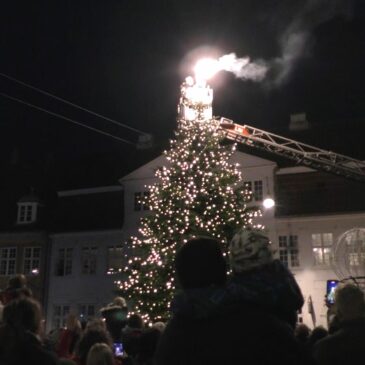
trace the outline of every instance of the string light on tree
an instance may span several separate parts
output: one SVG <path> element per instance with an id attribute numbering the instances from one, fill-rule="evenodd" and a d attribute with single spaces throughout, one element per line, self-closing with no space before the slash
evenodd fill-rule
<path id="1" fill-rule="evenodd" d="M 230 158 L 235 151 L 236 146 L 222 144 L 224 136 L 219 127 L 219 122 L 212 117 L 213 90 L 208 85 L 206 79 L 218 71 L 215 61 L 206 61 L 197 64 L 195 78 L 189 76 L 181 86 L 181 93 L 178 109 L 178 124 L 174 140 L 170 141 L 170 149 L 164 152 L 168 163 L 156 171 L 157 184 L 149 186 L 149 194 L 142 203 L 149 205 L 151 213 L 142 219 L 138 237 L 132 237 L 128 243 L 124 273 L 128 279 L 119 283 L 119 288 L 124 295 L 135 304 L 135 309 L 148 321 L 166 320 L 169 316 L 169 307 L 177 286 L 174 275 L 173 262 L 177 250 L 190 238 L 202 235 L 218 238 L 226 251 L 227 243 L 238 229 L 252 225 L 253 218 L 261 213 L 256 210 L 246 208 L 246 202 L 250 200 L 250 191 L 244 186 L 238 166 L 230 162 Z"/>

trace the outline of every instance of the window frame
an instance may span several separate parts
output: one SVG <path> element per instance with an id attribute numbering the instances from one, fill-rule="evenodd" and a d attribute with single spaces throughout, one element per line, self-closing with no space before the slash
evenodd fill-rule
<path id="1" fill-rule="evenodd" d="M 264 192 L 263 189 L 263 180 L 254 180 L 253 185 L 253 193 L 254 199 L 256 202 L 260 202 L 263 201 Z"/>
<path id="2" fill-rule="evenodd" d="M 120 245 L 113 245 L 107 247 L 107 273 L 114 273 L 119 271 L 119 269 L 122 269 L 123 265 L 123 260 L 124 256 L 123 247 Z M 119 257 L 119 255 L 115 254 L 120 250 L 120 259 L 121 265 L 117 267 L 117 266 L 112 265 L 114 266 L 112 268 L 111 262 L 117 261 Z M 112 255 L 114 256 L 112 259 Z"/>
<path id="3" fill-rule="evenodd" d="M 40 270 L 42 253 L 42 248 L 39 246 L 26 246 L 28 247 L 24 247 L 23 254 L 23 274 L 26 275 L 34 275 L 33 270 L 37 270 L 37 274 L 39 274 Z M 30 257 L 26 257 L 26 254 L 27 250 L 31 250 L 31 254 Z M 39 255 L 38 257 L 33 254 L 36 249 L 39 250 Z M 26 263 L 29 262 L 29 269 L 27 272 L 26 267 Z M 34 265 L 35 261 L 36 263 L 38 260 L 38 265 Z"/>
<path id="4" fill-rule="evenodd" d="M 60 247 L 57 252 L 57 256 L 55 270 L 55 276 L 60 276 L 60 277 L 72 275 L 73 259 L 73 247 Z M 60 273 L 61 271 L 59 266 L 63 261 L 62 270 L 62 274 Z M 64 252 L 61 258 L 61 253 L 62 249 Z M 71 253 L 68 256 L 67 253 Z"/>
<path id="5" fill-rule="evenodd" d="M 36 221 L 37 209 L 37 204 L 35 203 L 29 203 L 23 202 L 25 203 L 18 203 L 18 207 L 17 222 L 19 224 L 28 224 L 33 223 Z"/>
<path id="6" fill-rule="evenodd" d="M 71 311 L 71 305 L 69 304 L 55 304 L 54 306 L 53 304 L 52 321 L 52 325 L 54 329 L 59 328 L 63 328 L 67 325 L 66 324 L 67 317 Z M 59 308 L 59 314 L 56 314 L 56 308 Z M 69 309 L 65 311 L 65 308 Z"/>
<path id="7" fill-rule="evenodd" d="M 333 248 L 333 244 L 334 240 L 333 233 L 329 232 L 319 232 L 317 233 L 312 233 L 311 236 L 313 263 L 314 267 L 330 267 L 332 263 L 331 257 Z M 327 239 L 325 239 L 325 235 L 331 235 L 331 242 L 329 245 Z M 315 252 L 319 252 L 322 258 L 320 263 L 317 259 L 318 255 L 315 254 Z M 325 251 L 328 250 L 328 252 Z M 328 259 L 325 258 L 328 257 Z"/>
<path id="8" fill-rule="evenodd" d="M 149 211 L 150 209 L 150 207 L 146 204 L 145 203 L 147 199 L 148 199 L 150 195 L 150 191 L 136 191 L 138 192 L 134 192 L 134 211 L 138 212 L 145 211 Z"/>
<path id="9" fill-rule="evenodd" d="M 97 266 L 98 248 L 95 244 L 91 246 L 82 246 L 81 251 L 81 273 L 84 275 L 95 275 L 97 272 Z M 84 264 L 86 263 L 87 265 Z"/>
<path id="10" fill-rule="evenodd" d="M 244 181 L 243 184 L 244 190 L 247 191 L 245 190 L 249 191 L 249 194 L 246 195 L 245 202 L 248 203 L 252 202 L 254 198 L 254 196 L 252 188 L 252 181 Z"/>
<path id="11" fill-rule="evenodd" d="M 299 246 L 299 242 L 298 235 L 278 235 L 279 249 L 279 259 L 286 267 L 291 268 L 300 268 Z"/>
<path id="12" fill-rule="evenodd" d="M 95 317 L 97 312 L 96 309 L 96 305 L 93 303 L 83 303 L 78 305 L 78 312 L 80 319 L 87 321 Z M 90 315 L 90 308 L 92 308 L 92 312 Z M 84 311 L 81 309 L 85 309 Z"/>
<path id="13" fill-rule="evenodd" d="M 18 251 L 16 246 L 9 246 L 7 247 L 0 247 L 0 276 L 8 276 L 15 275 L 17 270 L 17 257 Z M 4 251 L 7 250 L 7 252 L 6 257 L 3 257 L 3 251 Z M 11 254 L 10 254 L 13 250 L 15 253 L 13 258 Z M 2 274 L 3 265 L 5 266 L 5 270 Z"/>

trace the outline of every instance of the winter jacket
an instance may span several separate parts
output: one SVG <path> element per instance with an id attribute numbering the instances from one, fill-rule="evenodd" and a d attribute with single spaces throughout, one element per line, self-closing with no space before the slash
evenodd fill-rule
<path id="1" fill-rule="evenodd" d="M 211 287 L 200 289 L 191 289 L 180 294 L 175 297 L 172 303 L 172 312 L 178 314 L 186 314 L 194 312 L 194 316 L 202 318 L 213 313 L 228 312 L 237 310 L 243 305 L 250 305 L 274 316 L 286 322 L 293 328 L 295 327 L 297 315 L 297 311 L 302 307 L 304 300 L 300 289 L 295 279 L 288 269 L 280 262 L 280 261 L 277 260 L 256 270 L 251 270 L 232 277 L 225 287 Z"/>
<path id="2" fill-rule="evenodd" d="M 313 353 L 315 359 L 319 365 L 333 365 L 350 363 L 353 365 L 364 364 L 365 354 L 365 318 L 358 318 L 356 319 L 339 322 L 339 329 L 334 333 L 321 340 L 314 346 Z"/>
<path id="3" fill-rule="evenodd" d="M 6 328 L 4 326 L 0 331 L 1 344 L 0 347 L 0 365 L 22 365 L 26 364 L 43 365 L 55 365 L 59 363 L 55 355 L 45 349 L 37 336 L 30 332 L 21 333 L 21 336 L 13 337 L 12 335 L 8 336 L 5 332 L 5 338 L 3 338 L 4 333 L 1 331 Z"/>
<path id="4" fill-rule="evenodd" d="M 196 289 L 178 295 L 173 304 L 174 315 L 162 335 L 156 351 L 155 360 L 155 365 L 172 365 L 176 364 L 183 365 L 223 364 L 228 365 L 242 362 L 246 365 L 299 364 L 302 356 L 300 348 L 294 337 L 292 329 L 288 325 L 262 310 L 249 303 L 237 300 L 226 293 L 226 288 L 212 288 Z"/>
<path id="5" fill-rule="evenodd" d="M 262 267 L 252 270 L 246 271 L 232 277 L 227 286 L 230 293 L 238 298 L 242 301 L 249 302 L 272 314 L 282 320 L 287 322 L 293 329 L 297 321 L 297 311 L 300 310 L 304 303 L 304 299 L 300 289 L 292 273 L 278 260 L 274 261 Z"/>

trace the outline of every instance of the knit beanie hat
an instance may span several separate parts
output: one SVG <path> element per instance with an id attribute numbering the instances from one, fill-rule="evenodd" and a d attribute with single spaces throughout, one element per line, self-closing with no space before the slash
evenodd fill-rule
<path id="1" fill-rule="evenodd" d="M 270 246 L 271 246 L 269 239 L 262 231 L 249 229 L 242 229 L 237 233 L 236 233 L 230 243 L 229 249 L 230 253 L 229 252 L 230 266 L 235 273 L 238 273 L 262 266 L 273 261 L 273 253 Z"/>

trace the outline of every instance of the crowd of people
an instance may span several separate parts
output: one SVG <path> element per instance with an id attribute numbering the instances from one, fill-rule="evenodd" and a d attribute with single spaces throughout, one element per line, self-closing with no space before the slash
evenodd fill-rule
<path id="1" fill-rule="evenodd" d="M 243 230 L 235 235 L 229 246 L 229 268 L 219 242 L 211 238 L 200 237 L 192 239 L 182 246 L 175 257 L 175 268 L 179 289 L 171 305 L 171 317 L 166 324 L 161 322 L 146 326 L 139 314 L 128 312 L 127 304 L 123 297 L 117 297 L 107 306 L 100 311 L 100 316 L 82 324 L 76 314 L 69 313 L 65 326 L 45 334 L 41 307 L 27 287 L 25 278 L 22 274 L 10 279 L 8 287 L 0 293 L 2 307 L 0 330 L 0 365 L 32 364 L 47 365 L 60 364 L 93 365 L 248 364 L 300 364 L 337 365 L 349 361 L 353 364 L 363 363 L 365 356 L 365 303 L 364 294 L 358 286 L 351 284 L 340 286 L 335 293 L 334 316 L 328 330 L 320 326 L 311 330 L 306 325 L 297 323 L 297 314 L 304 302 L 301 291 L 292 274 L 280 261 L 275 259 L 268 238 L 259 230 Z"/>

